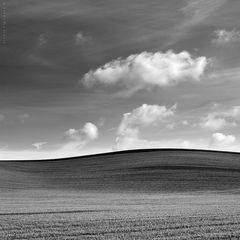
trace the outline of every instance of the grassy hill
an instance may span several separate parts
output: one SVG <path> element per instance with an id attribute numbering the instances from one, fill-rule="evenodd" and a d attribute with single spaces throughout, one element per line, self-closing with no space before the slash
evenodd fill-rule
<path id="1" fill-rule="evenodd" d="M 237 190 L 240 186 L 240 154 L 235 153 L 211 151 L 166 149 L 158 150 L 139 150 L 127 151 L 64 159 L 53 160 L 23 161 L 0 161 L 0 191 L 13 190 L 39 189 L 58 190 L 92 190 L 105 191 L 164 192 L 178 192 L 212 190 Z"/>
<path id="2" fill-rule="evenodd" d="M 90 156 L 55 160 L 29 161 L 0 161 L 0 239 L 104 239 L 170 239 L 239 239 L 240 207 L 240 154 L 223 152 L 190 150 L 178 150 L 167 149 L 163 150 L 148 150 L 128 151 Z"/>

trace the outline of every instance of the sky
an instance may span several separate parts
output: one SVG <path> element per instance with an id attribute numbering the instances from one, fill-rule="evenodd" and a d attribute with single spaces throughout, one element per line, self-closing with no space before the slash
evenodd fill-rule
<path id="1" fill-rule="evenodd" d="M 239 18 L 240 0 L 70 0 L 37 0 L 1 0 L 0 85 L 0 159 L 36 159 L 57 158 L 141 148 L 185 148 L 240 151 L 240 23 Z"/>

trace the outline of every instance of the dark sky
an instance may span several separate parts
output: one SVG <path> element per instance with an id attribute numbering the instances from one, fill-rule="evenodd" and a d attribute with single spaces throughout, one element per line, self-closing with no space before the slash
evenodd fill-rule
<path id="1" fill-rule="evenodd" d="M 240 23 L 239 19 L 240 1 L 236 0 L 81 0 L 37 0 L 1 0 L 0 90 L 0 159 L 44 158 L 61 157 L 133 148 L 160 147 L 174 147 L 215 149 L 239 151 L 239 143 L 240 99 L 239 95 L 240 51 Z"/>

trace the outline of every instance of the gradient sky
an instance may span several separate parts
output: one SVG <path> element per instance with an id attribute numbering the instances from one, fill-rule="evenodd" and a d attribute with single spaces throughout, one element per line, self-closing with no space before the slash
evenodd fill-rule
<path id="1" fill-rule="evenodd" d="M 0 159 L 24 159 L 55 158 L 126 149 L 156 147 L 198 148 L 240 151 L 240 135 L 239 131 L 240 117 L 240 22 L 239 18 L 240 0 L 61 0 L 8 0 L 1 3 L 1 12 L 6 11 L 6 16 L 1 15 L 0 80 Z M 2 37 L 4 21 L 5 25 L 5 44 Z"/>

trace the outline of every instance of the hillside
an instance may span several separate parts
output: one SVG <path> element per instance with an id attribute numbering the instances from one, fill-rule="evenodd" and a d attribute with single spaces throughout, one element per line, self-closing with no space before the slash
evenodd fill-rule
<path id="1" fill-rule="evenodd" d="M 32 189 L 37 190 L 85 190 L 89 191 L 93 190 L 102 191 L 120 192 L 124 191 L 143 192 L 185 192 L 189 191 L 220 190 L 236 190 L 240 188 L 240 154 L 234 153 L 211 151 L 162 149 L 164 150 L 138 150 L 79 157 L 66 159 L 29 161 L 0 161 L 0 191 L 28 190 Z"/>
<path id="2" fill-rule="evenodd" d="M 239 235 L 240 209 L 239 203 L 240 199 L 240 154 L 233 153 L 208 151 L 164 149 L 160 150 L 147 150 L 129 151 L 66 159 L 34 161 L 0 161 L 0 239 L 103 239 L 172 239 L 238 239 Z"/>

